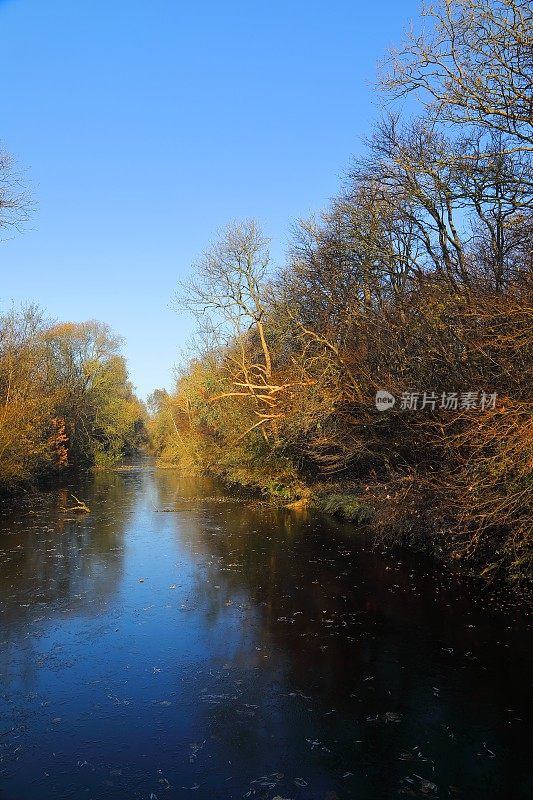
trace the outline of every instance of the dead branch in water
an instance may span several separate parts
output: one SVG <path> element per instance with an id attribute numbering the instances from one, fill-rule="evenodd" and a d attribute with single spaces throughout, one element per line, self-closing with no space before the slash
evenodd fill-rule
<path id="1" fill-rule="evenodd" d="M 71 513 L 90 513 L 90 509 L 85 503 L 75 496 L 76 495 L 71 494 L 71 497 L 76 501 L 76 505 L 69 507 L 62 507 L 61 510 L 62 512 Z"/>

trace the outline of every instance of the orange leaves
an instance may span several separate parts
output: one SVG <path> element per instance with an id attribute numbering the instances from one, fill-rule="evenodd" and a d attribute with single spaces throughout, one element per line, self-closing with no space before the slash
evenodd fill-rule
<path id="1" fill-rule="evenodd" d="M 47 443 L 50 450 L 55 458 L 56 466 L 63 467 L 68 464 L 68 447 L 67 449 L 68 437 L 65 428 L 65 419 L 54 417 L 51 421 L 52 432 L 49 437 Z"/>

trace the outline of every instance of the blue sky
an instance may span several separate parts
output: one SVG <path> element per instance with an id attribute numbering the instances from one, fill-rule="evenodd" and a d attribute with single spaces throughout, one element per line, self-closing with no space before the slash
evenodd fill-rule
<path id="1" fill-rule="evenodd" d="M 86 3 L 69 0 L 0 0 L 1 104 L 0 142 L 15 158 L 37 208 L 22 234 L 6 233 L 0 245 L 0 308 L 35 300 L 55 318 L 73 321 L 102 319 L 124 338 L 131 378 L 144 398 L 153 388 L 172 385 L 172 368 L 192 326 L 191 320 L 169 308 L 176 285 L 228 220 L 256 218 L 271 238 L 274 262 L 282 260 L 294 219 L 324 209 L 379 111 L 374 86 L 377 62 L 418 14 L 418 0 L 363 2 L 356 0 L 245 2 L 180 2 L 176 0 L 95 0 Z"/>

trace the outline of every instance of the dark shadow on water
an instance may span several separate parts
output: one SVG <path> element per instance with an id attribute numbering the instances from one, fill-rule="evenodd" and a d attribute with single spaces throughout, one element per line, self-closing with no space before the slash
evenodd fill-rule
<path id="1" fill-rule="evenodd" d="M 420 556 L 382 554 L 351 529 L 326 518 L 275 509 L 254 501 L 228 497 L 219 485 L 148 467 L 87 477 L 73 489 L 93 510 L 71 521 L 61 510 L 72 487 L 53 490 L 23 508 L 4 513 L 0 522 L 0 798 L 8 800 L 80 798 L 289 798 L 296 800 L 375 799 L 394 797 L 475 798 L 526 798 L 532 795 L 527 726 L 531 693 L 530 631 L 521 614 L 487 609 L 468 580 L 443 576 L 436 565 Z"/>

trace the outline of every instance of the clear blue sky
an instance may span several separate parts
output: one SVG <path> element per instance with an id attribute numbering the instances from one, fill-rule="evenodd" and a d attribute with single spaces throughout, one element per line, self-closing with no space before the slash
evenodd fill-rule
<path id="1" fill-rule="evenodd" d="M 95 318 L 108 322 L 123 338 L 132 380 L 143 397 L 155 387 L 172 386 L 172 368 L 191 328 L 191 320 L 172 311 L 169 304 L 177 283 L 229 219 L 256 218 L 271 238 L 275 260 L 282 259 L 294 219 L 324 208 L 336 191 L 353 154 L 358 152 L 378 110 L 373 86 L 377 63 L 390 45 L 398 44 L 410 20 L 418 17 L 418 0 L 363 2 L 356 0 L 210 1 L 193 3 L 176 0 L 92 0 L 0 0 L 1 104 L 0 142 L 15 157 L 36 202 L 36 213 L 24 232 L 1 243 L 0 310 L 23 301 L 36 301 L 55 318 L 74 321 Z"/>

